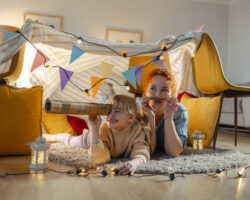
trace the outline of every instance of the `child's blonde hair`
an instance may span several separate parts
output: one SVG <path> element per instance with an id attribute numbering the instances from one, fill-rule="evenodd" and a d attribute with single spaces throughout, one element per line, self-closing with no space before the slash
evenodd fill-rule
<path id="1" fill-rule="evenodd" d="M 118 94 L 120 95 L 116 95 L 110 98 L 106 101 L 106 104 L 109 104 L 117 106 L 133 116 L 135 116 L 135 119 L 139 121 L 141 124 L 143 129 L 144 129 L 146 136 L 146 140 L 150 147 L 150 136 L 151 132 L 149 123 L 145 115 L 142 118 L 138 111 L 138 108 L 136 103 L 135 98 L 129 96 Z"/>

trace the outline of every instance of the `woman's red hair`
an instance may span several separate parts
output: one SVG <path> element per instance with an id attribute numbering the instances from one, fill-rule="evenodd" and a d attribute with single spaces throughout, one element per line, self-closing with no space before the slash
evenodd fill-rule
<path id="1" fill-rule="evenodd" d="M 144 97 L 146 95 L 148 87 L 152 80 L 154 76 L 155 76 L 159 75 L 164 77 L 168 80 L 170 84 L 171 94 L 172 97 L 176 97 L 176 82 L 173 76 L 168 70 L 167 68 L 157 68 L 153 70 L 148 74 L 144 87 L 143 94 Z"/>

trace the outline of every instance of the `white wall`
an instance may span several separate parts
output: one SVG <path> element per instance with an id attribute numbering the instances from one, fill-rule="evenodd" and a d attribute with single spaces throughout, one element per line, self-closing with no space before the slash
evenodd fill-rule
<path id="1" fill-rule="evenodd" d="M 227 76 L 229 80 L 235 83 L 239 83 L 250 82 L 250 0 L 239 0 L 232 4 L 229 8 L 229 20 L 228 43 L 228 59 Z"/>
<path id="2" fill-rule="evenodd" d="M 105 29 L 110 28 L 126 29 L 143 32 L 143 42 L 155 42 L 163 36 L 168 34 L 177 35 L 185 33 L 205 23 L 205 31 L 209 33 L 214 39 L 220 53 L 223 65 L 227 66 L 227 53 L 228 5 L 223 5 L 194 2 L 190 2 L 183 0 L 95 0 L 38 0 L 0 0 L 0 24 L 5 25 L 21 26 L 23 23 L 23 16 L 24 12 L 28 12 L 44 14 L 50 14 L 63 16 L 64 23 L 63 24 L 65 31 L 71 32 L 82 35 L 87 35 L 100 38 L 105 38 Z"/>

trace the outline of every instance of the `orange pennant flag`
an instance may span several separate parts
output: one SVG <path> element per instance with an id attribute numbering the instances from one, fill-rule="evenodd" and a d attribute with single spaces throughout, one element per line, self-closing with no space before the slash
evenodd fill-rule
<path id="1" fill-rule="evenodd" d="M 104 80 L 102 79 L 104 78 L 100 78 L 91 76 L 90 78 L 91 82 L 92 92 L 93 98 L 95 98 L 96 94 L 98 91 Z"/>

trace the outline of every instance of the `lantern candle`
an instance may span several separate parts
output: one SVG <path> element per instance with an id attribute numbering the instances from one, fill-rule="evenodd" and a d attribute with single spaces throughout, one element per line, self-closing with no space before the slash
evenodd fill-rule
<path id="1" fill-rule="evenodd" d="M 33 141 L 30 145 L 31 149 L 31 160 L 30 169 L 33 170 L 43 170 L 48 168 L 48 159 L 49 161 L 48 154 L 48 150 L 50 145 L 48 144 L 44 138 L 39 137 L 39 139 L 38 137 L 34 143 Z"/>
<path id="2" fill-rule="evenodd" d="M 193 149 L 196 150 L 202 150 L 203 148 L 203 141 L 205 137 L 200 131 L 196 130 L 192 136 L 193 144 Z"/>

